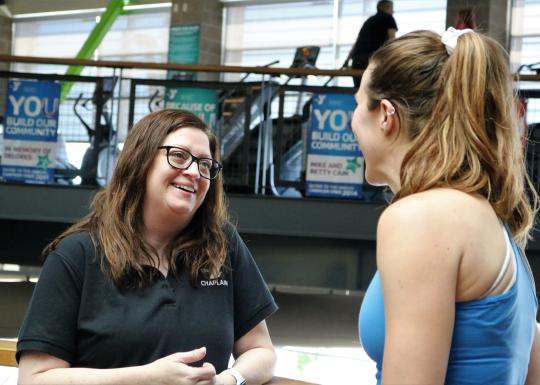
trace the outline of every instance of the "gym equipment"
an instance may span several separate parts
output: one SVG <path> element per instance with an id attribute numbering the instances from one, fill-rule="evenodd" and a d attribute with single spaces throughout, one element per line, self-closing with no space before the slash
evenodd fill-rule
<path id="1" fill-rule="evenodd" d="M 97 146 L 99 150 L 95 151 L 95 142 L 96 130 L 89 125 L 84 119 L 78 109 L 81 108 L 90 109 L 88 105 L 90 102 L 96 107 L 98 100 L 97 89 L 91 98 L 85 99 L 83 97 L 84 93 L 80 93 L 73 106 L 73 112 L 85 128 L 89 138 L 90 145 L 85 152 L 82 160 L 81 169 L 82 176 L 81 184 L 84 185 L 104 186 L 112 173 L 116 159 L 119 153 L 119 149 L 116 145 L 116 131 L 113 126 L 111 115 L 107 107 L 107 102 L 112 96 L 118 77 L 110 77 L 104 78 L 103 85 L 103 92 L 101 97 L 102 109 L 101 121 L 96 123 L 96 128 L 101 132 L 101 139 Z"/>

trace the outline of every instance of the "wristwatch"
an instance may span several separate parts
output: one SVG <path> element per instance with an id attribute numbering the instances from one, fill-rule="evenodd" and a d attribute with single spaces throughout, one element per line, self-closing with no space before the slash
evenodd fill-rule
<path id="1" fill-rule="evenodd" d="M 247 383 L 246 381 L 240 373 L 236 370 L 232 368 L 231 368 L 224 371 L 222 372 L 229 374 L 234 377 L 236 381 L 236 385 L 246 385 Z"/>

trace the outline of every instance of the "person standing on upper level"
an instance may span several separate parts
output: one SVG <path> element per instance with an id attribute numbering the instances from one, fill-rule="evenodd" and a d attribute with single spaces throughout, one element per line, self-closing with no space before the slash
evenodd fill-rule
<path id="1" fill-rule="evenodd" d="M 354 69 L 366 69 L 371 55 L 386 42 L 395 38 L 396 33 L 398 29 L 396 22 L 393 16 L 393 1 L 385 0 L 380 0 L 377 4 L 377 13 L 369 18 L 365 21 L 351 50 L 344 65 L 346 68 L 349 64 L 349 62 L 352 58 L 352 63 L 351 67 Z M 358 88 L 361 80 L 357 77 L 353 77 L 355 88 Z"/>
<path id="2" fill-rule="evenodd" d="M 455 29 L 459 30 L 468 29 L 477 30 L 476 19 L 474 12 L 472 8 L 465 8 L 459 10 L 455 22 Z"/>

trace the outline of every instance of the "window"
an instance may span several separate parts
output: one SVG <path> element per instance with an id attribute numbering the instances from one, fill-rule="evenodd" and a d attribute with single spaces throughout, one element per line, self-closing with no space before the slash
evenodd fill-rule
<path id="1" fill-rule="evenodd" d="M 540 20 L 540 0 L 513 0 L 512 8 L 511 31 L 511 61 L 513 70 L 517 71 L 522 65 L 538 64 L 534 67 L 540 68 L 540 25 L 537 20 Z M 528 124 L 540 122 L 540 98 L 529 98 L 527 106 L 527 120 Z M 520 82 L 520 88 L 525 89 L 534 89 L 539 90 L 539 82 Z M 534 72 L 524 68 L 521 73 L 533 74 Z"/>
<path id="2" fill-rule="evenodd" d="M 277 66 L 284 67 L 291 65 L 296 47 L 314 45 L 322 47 L 316 65 L 322 69 L 333 69 L 341 67 L 349 52 L 364 21 L 376 12 L 377 0 L 324 0 L 322 1 L 295 1 L 285 2 L 281 1 L 269 2 L 263 5 L 254 2 L 241 5 L 226 3 L 224 58 L 224 64 L 231 65 L 253 66 L 264 65 L 276 60 L 281 60 Z M 399 27 L 398 35 L 420 28 L 443 32 L 446 21 L 446 0 L 402 0 L 395 2 L 394 16 Z M 348 78 L 341 78 L 335 85 L 350 86 L 353 82 Z M 310 79 L 310 84 L 323 84 L 327 79 Z M 240 75 L 227 75 L 228 80 L 237 80 Z M 418 26 L 418 20 L 423 20 L 422 26 Z"/>
<path id="3" fill-rule="evenodd" d="M 94 60 L 105 60 L 163 62 L 167 61 L 170 16 L 170 5 L 152 9 L 134 10 L 117 18 L 93 56 Z M 20 18 L 14 20 L 13 54 L 24 56 L 57 57 L 75 57 L 97 22 L 100 13 L 82 12 L 80 14 L 59 16 L 45 16 L 37 18 Z M 77 167 L 81 166 L 84 154 L 89 144 L 89 137 L 85 128 L 73 112 L 75 101 L 81 93 L 86 100 L 91 99 L 94 91 L 93 83 L 75 83 L 70 92 L 60 107 L 59 118 L 59 127 L 60 143 L 66 142 L 67 161 Z M 122 142 L 127 134 L 129 95 L 129 84 L 126 80 L 122 85 L 122 95 L 118 94 L 120 87 L 115 88 L 114 102 L 107 103 L 104 109 L 117 133 L 115 140 Z M 49 65 L 16 63 L 12 67 L 13 71 L 40 73 L 65 73 L 67 67 Z M 138 70 L 123 70 L 122 77 L 165 78 L 165 71 Z M 94 122 L 95 106 L 89 101 L 84 108 L 80 103 L 77 110 L 85 121 L 93 128 Z M 90 76 L 119 76 L 119 71 L 114 72 L 109 68 L 86 67 L 82 74 Z"/>
<path id="4" fill-rule="evenodd" d="M 540 62 L 540 25 L 537 20 L 540 20 L 540 0 L 514 0 L 512 7 L 511 32 L 511 57 L 512 65 L 516 71 L 521 64 L 530 64 Z"/>
<path id="5" fill-rule="evenodd" d="M 94 54 L 94 60 L 105 60 L 163 62 L 167 61 L 170 14 L 170 7 L 135 11 L 118 17 Z M 78 15 L 44 17 L 14 20 L 15 30 L 13 41 L 13 54 L 24 56 L 57 57 L 75 57 L 97 22 L 98 13 L 82 13 Z M 67 142 L 88 142 L 88 135 L 73 113 L 73 103 L 80 93 L 84 93 L 84 98 L 91 98 L 94 85 L 79 83 L 74 85 L 60 110 L 59 131 Z M 112 121 L 115 126 L 118 118 L 119 135 L 121 140 L 127 131 L 128 100 L 129 84 L 123 83 L 121 102 L 108 108 L 112 113 Z M 65 73 L 67 67 L 36 64 L 22 64 L 18 63 L 12 66 L 13 71 L 44 73 Z M 122 77 L 165 78 L 165 71 L 137 70 L 124 70 Z M 113 70 L 108 68 L 86 67 L 82 75 L 95 76 L 113 76 Z M 94 110 L 81 108 L 79 111 L 85 120 L 92 124 Z"/>

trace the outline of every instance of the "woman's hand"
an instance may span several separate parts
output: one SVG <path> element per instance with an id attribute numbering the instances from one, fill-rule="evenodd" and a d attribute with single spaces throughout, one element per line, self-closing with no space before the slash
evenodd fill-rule
<path id="1" fill-rule="evenodd" d="M 187 365 L 202 360 L 206 354 L 206 348 L 203 347 L 192 351 L 175 353 L 157 360 L 149 364 L 145 368 L 149 379 L 152 384 L 161 385 L 215 385 L 216 372 L 214 366 L 209 363 L 205 363 L 200 367 L 194 367 Z"/>

